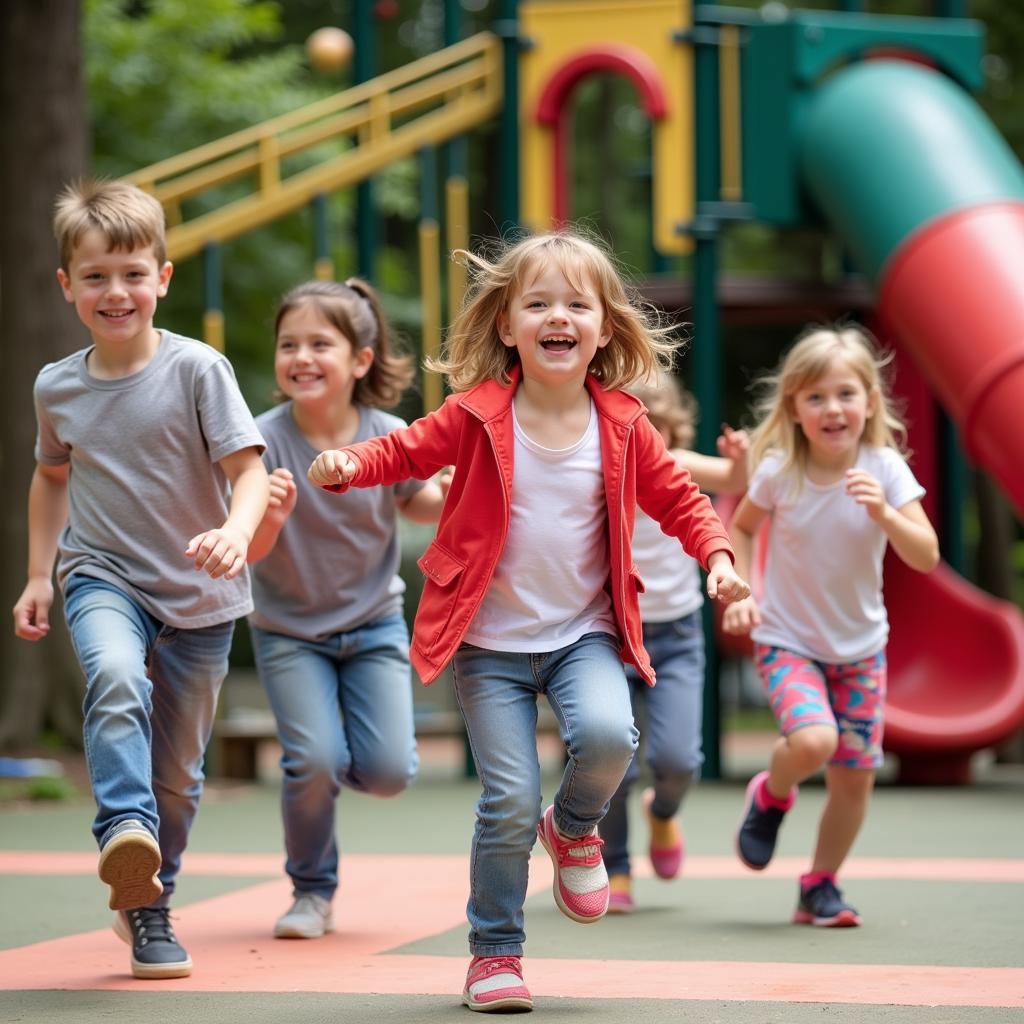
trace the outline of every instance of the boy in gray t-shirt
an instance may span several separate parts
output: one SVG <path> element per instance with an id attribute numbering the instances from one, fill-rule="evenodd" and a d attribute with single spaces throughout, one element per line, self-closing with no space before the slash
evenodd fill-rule
<path id="1" fill-rule="evenodd" d="M 93 346 L 43 368 L 36 381 L 37 465 L 30 490 L 28 582 L 14 609 L 16 635 L 35 642 L 48 634 L 54 559 L 71 637 L 86 678 L 84 740 L 96 810 L 93 832 L 100 848 L 99 875 L 109 886 L 116 933 L 132 946 L 131 972 L 142 979 L 188 976 L 193 963 L 170 929 L 168 905 L 202 788 L 202 764 L 236 619 L 252 610 L 246 560 L 249 544 L 266 508 L 270 487 L 260 456 L 264 444 L 225 358 L 199 343 L 154 329 L 155 304 L 166 294 L 173 267 L 165 257 L 163 212 L 157 201 L 132 185 L 111 181 L 85 181 L 64 189 L 56 205 L 55 229 L 60 249 L 59 285 L 92 335 Z"/>

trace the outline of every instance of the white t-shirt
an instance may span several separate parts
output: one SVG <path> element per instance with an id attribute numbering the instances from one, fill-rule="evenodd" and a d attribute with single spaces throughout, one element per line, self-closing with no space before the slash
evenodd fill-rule
<path id="1" fill-rule="evenodd" d="M 489 650 L 528 653 L 548 652 L 570 645 L 588 632 L 618 633 L 606 584 L 610 570 L 607 543 L 607 512 L 596 409 L 591 402 L 590 421 L 582 437 L 567 449 L 549 450 L 530 439 L 520 427 L 513 405 L 514 461 L 509 528 L 506 543 L 482 603 L 464 638 L 467 643 Z"/>
<path id="2" fill-rule="evenodd" d="M 691 614 L 703 605 L 703 595 L 699 567 L 696 561 L 684 552 L 678 539 L 665 534 L 658 523 L 638 508 L 636 514 L 632 543 L 633 560 L 645 584 L 645 591 L 639 595 L 642 622 L 661 623 L 672 622 Z"/>
<path id="3" fill-rule="evenodd" d="M 757 643 L 781 647 L 825 663 L 851 663 L 883 650 L 888 637 L 888 621 L 882 594 L 882 564 L 888 538 L 863 507 L 846 494 L 844 479 L 825 487 L 800 478 L 796 469 L 781 474 L 782 456 L 769 453 L 757 467 L 746 494 L 754 504 L 772 513 L 763 595 L 759 603 L 763 622 L 750 634 Z M 897 510 L 925 493 L 900 454 L 891 448 L 862 445 L 855 465 L 879 480 L 889 504 Z"/>

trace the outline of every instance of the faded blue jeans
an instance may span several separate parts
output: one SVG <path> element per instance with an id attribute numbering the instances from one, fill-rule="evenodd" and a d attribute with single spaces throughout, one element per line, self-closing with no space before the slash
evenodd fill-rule
<path id="1" fill-rule="evenodd" d="M 633 669 L 628 670 L 635 714 L 643 709 L 643 759 L 652 776 L 654 795 L 651 810 L 656 817 L 668 819 L 676 814 L 688 789 L 698 776 L 703 763 L 702 740 L 702 717 L 705 655 L 701 611 L 667 623 L 643 623 L 643 641 L 657 675 L 655 687 L 649 687 Z M 630 790 L 640 774 L 639 757 L 634 758 L 601 826 L 604 861 L 609 874 L 629 874 L 627 802 Z"/>
<path id="2" fill-rule="evenodd" d="M 530 855 L 541 811 L 541 783 L 536 741 L 537 697 L 544 693 L 557 718 L 569 758 L 553 800 L 555 821 L 559 830 L 570 836 L 586 836 L 600 822 L 636 750 L 638 734 L 633 724 L 628 687 L 615 636 L 595 631 L 554 652 L 534 654 L 494 652 L 463 643 L 453 661 L 455 694 L 462 712 L 482 791 L 477 807 L 470 866 L 469 947 L 474 956 L 521 956 L 525 937 L 523 906 L 526 898 Z"/>
<path id="3" fill-rule="evenodd" d="M 418 762 L 413 723 L 413 707 L 408 632 L 403 616 L 396 614 L 319 641 L 309 641 L 253 627 L 252 634 L 257 667 L 273 710 L 283 751 L 281 765 L 283 770 L 282 809 L 287 859 L 286 868 L 296 893 L 314 893 L 330 901 L 338 885 L 338 849 L 335 831 L 335 804 L 342 785 L 375 796 L 392 796 L 404 790 L 417 774 Z"/>
<path id="4" fill-rule="evenodd" d="M 112 828 L 123 820 L 137 819 L 149 828 L 159 841 L 162 863 L 159 876 L 165 890 L 154 906 L 167 906 L 175 887 L 175 880 L 203 789 L 203 758 L 213 725 L 217 697 L 227 670 L 234 621 L 192 630 L 169 627 L 145 610 L 124 591 L 105 581 L 79 574 L 67 581 L 64 596 L 65 614 L 73 644 L 86 677 L 84 743 L 93 794 L 98 808 L 92 831 L 101 849 Z"/>

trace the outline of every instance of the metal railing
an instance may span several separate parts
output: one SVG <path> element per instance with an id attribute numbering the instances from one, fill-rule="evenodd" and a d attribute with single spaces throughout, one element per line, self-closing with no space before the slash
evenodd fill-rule
<path id="1" fill-rule="evenodd" d="M 163 205 L 168 219 L 168 258 L 179 261 L 198 253 L 206 244 L 225 242 L 305 205 L 317 195 L 352 186 L 423 147 L 440 144 L 497 115 L 502 101 L 501 43 L 496 36 L 485 32 L 335 95 L 137 171 L 128 179 L 153 194 Z M 285 161 L 305 155 L 307 165 L 289 169 Z M 313 152 L 332 143 L 340 153 Z"/>

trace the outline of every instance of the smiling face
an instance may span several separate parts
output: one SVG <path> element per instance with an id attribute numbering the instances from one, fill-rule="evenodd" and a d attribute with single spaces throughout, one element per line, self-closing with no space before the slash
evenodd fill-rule
<path id="1" fill-rule="evenodd" d="M 282 393 L 299 405 L 339 401 L 350 402 L 357 380 L 365 377 L 374 360 L 374 350 L 367 346 L 356 349 L 349 339 L 310 302 L 306 301 L 291 308 L 280 318 L 275 353 L 275 374 L 278 387 Z"/>
<path id="2" fill-rule="evenodd" d="M 127 347 L 150 338 L 153 330 L 153 319 L 158 299 L 166 295 L 173 268 L 169 262 L 158 263 L 151 245 L 125 250 L 110 250 L 107 238 L 95 228 L 83 233 L 74 249 L 66 271 L 59 268 L 57 276 L 66 299 L 75 306 L 76 313 L 90 332 L 97 345 Z"/>
<path id="3" fill-rule="evenodd" d="M 862 379 L 843 359 L 835 358 L 823 376 L 797 390 L 791 399 L 793 420 L 799 425 L 807 441 L 811 461 L 819 465 L 835 468 L 847 468 L 855 463 L 858 449 L 867 422 L 877 408 L 878 394 L 868 392 Z"/>
<path id="4" fill-rule="evenodd" d="M 602 299 L 592 281 L 584 275 L 574 284 L 567 279 L 557 264 L 550 260 L 525 280 L 523 288 L 512 295 L 508 308 L 498 318 L 498 328 L 502 343 L 517 350 L 525 378 L 550 386 L 582 382 L 597 351 L 609 343 L 611 330 L 605 319 Z"/>

